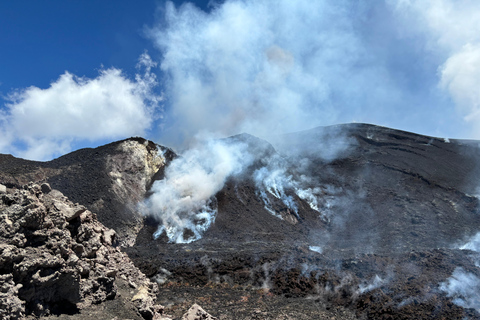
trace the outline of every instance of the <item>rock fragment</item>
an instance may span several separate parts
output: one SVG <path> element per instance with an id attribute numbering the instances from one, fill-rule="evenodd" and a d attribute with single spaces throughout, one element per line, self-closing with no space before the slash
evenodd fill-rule
<path id="1" fill-rule="evenodd" d="M 208 313 L 202 308 L 197 304 L 196 303 L 183 315 L 182 320 L 216 320 L 219 318 L 214 317 Z"/>
<path id="2" fill-rule="evenodd" d="M 6 274 L 4 275 L 0 275 L 0 318 L 6 320 L 23 318 L 25 314 L 25 302 L 18 298 L 18 292 L 22 285 L 20 284 L 15 284 L 12 274 Z"/>

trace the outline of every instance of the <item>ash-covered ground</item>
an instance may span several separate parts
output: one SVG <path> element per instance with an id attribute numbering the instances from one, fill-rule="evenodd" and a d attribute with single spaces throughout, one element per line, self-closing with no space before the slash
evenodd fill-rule
<path id="1" fill-rule="evenodd" d="M 206 144 L 202 148 L 176 155 L 170 150 L 141 139 L 132 139 L 93 149 L 85 149 L 46 163 L 31 162 L 4 155 L 0 157 L 0 183 L 10 187 L 33 181 L 47 182 L 73 200 L 96 212 L 100 222 L 117 231 L 122 249 L 145 274 L 160 285 L 158 301 L 173 318 L 178 318 L 195 302 L 219 319 L 480 319 L 480 301 L 480 216 L 477 192 L 480 182 L 480 142 L 434 138 L 372 125 L 351 124 L 318 128 L 303 132 L 261 139 L 244 134 Z"/>
<path id="2" fill-rule="evenodd" d="M 175 295 L 182 297 L 184 290 L 209 286 L 236 288 L 241 296 L 253 295 L 254 299 L 265 300 L 265 292 L 282 301 L 282 305 L 296 304 L 295 310 L 305 310 L 304 319 L 312 318 L 316 308 L 350 310 L 357 318 L 394 319 L 416 319 L 439 318 L 451 319 L 478 318 L 479 302 L 479 274 L 477 252 L 459 249 L 480 231 L 480 216 L 475 195 L 478 186 L 480 155 L 477 142 L 437 139 L 370 125 L 353 124 L 311 130 L 270 139 L 273 144 L 244 134 L 229 139 L 248 144 L 247 150 L 254 150 L 255 157 L 238 176 L 230 177 L 215 196 L 218 208 L 215 221 L 199 240 L 189 243 L 172 243 L 166 232 L 153 242 L 152 235 L 158 228 L 155 219 L 150 219 L 138 235 L 135 246 L 126 249 L 130 256 L 148 276 L 155 277 Z M 249 317 L 227 304 L 221 311 L 232 318 Z M 273 320 L 283 313 L 256 306 Z M 267 171 L 259 182 L 258 177 L 264 167 Z M 206 292 L 198 288 L 199 298 Z M 214 308 L 221 308 L 218 303 L 213 303 Z"/>

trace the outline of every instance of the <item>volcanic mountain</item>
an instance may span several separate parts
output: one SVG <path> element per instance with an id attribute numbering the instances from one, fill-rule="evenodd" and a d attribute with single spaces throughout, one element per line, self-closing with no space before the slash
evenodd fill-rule
<path id="1" fill-rule="evenodd" d="M 48 162 L 33 162 L 0 154 L 0 182 L 11 192 L 30 182 L 45 183 L 96 214 L 100 222 L 117 232 L 119 246 L 145 275 L 160 285 L 158 300 L 175 317 L 181 316 L 187 305 L 197 302 L 215 316 L 226 319 L 307 319 L 327 317 L 337 319 L 475 319 L 480 318 L 480 268 L 479 243 L 480 221 L 479 202 L 476 194 L 480 179 L 480 150 L 478 141 L 440 139 L 367 124 L 346 124 L 315 129 L 262 139 L 243 134 L 220 140 L 227 146 L 241 145 L 247 159 L 240 171 L 226 177 L 223 185 L 208 200 L 209 211 L 192 216 L 189 226 L 166 224 L 161 213 L 144 216 L 141 209 L 155 194 L 157 185 L 169 179 L 169 171 L 183 155 L 177 155 L 170 149 L 140 138 L 127 139 L 94 149 L 83 149 Z M 172 228 L 180 235 L 172 238 Z"/>

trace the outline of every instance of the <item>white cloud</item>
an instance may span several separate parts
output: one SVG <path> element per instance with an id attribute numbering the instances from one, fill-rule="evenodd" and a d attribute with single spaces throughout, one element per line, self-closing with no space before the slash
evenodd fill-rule
<path id="1" fill-rule="evenodd" d="M 91 79 L 75 76 L 67 71 L 62 75 L 45 90 L 34 86 L 10 94 L 8 98 L 7 111 L 4 112 L 0 130 L 9 133 L 10 141 L 1 146 L 1 152 L 6 152 L 30 159 L 42 160 L 71 151 L 73 142 L 81 140 L 94 141 L 104 139 L 112 139 L 144 134 L 151 125 L 154 117 L 154 111 L 158 109 L 161 98 L 154 94 L 153 89 L 157 84 L 155 76 L 151 71 L 155 64 L 146 53 L 140 57 L 139 68 L 144 68 L 145 72 L 136 76 L 135 81 L 128 79 L 119 69 L 113 68 L 102 70 L 97 78 Z M 17 146 L 24 143 L 24 148 Z"/>
<path id="2" fill-rule="evenodd" d="M 426 1 L 414 0 L 409 1 L 401 0 L 386 1 L 394 6 L 403 19 L 403 23 L 408 23 L 412 26 L 411 31 L 424 33 L 426 38 L 428 47 L 431 53 L 442 57 L 443 62 L 439 67 L 439 84 L 451 97 L 466 122 L 470 124 L 475 138 L 480 138 L 480 84 L 480 2 L 472 0 L 430 0 Z"/>
<path id="3" fill-rule="evenodd" d="M 472 122 L 476 130 L 476 137 L 480 138 L 480 49 L 480 41 L 474 45 L 468 44 L 464 45 L 461 49 L 449 58 L 440 69 L 441 80 L 440 85 L 449 92 L 467 122 Z"/>
<path id="4" fill-rule="evenodd" d="M 474 43 L 480 41 L 480 21 L 477 16 L 480 11 L 480 2 L 473 0 L 413 0 L 407 1 L 403 0 L 387 0 L 387 3 L 394 6 L 397 11 L 406 19 L 416 24 L 417 31 L 425 32 L 428 36 L 429 44 L 432 50 L 443 49 L 450 53 L 454 53 L 468 43 Z M 405 24 L 405 26 L 414 26 Z"/>

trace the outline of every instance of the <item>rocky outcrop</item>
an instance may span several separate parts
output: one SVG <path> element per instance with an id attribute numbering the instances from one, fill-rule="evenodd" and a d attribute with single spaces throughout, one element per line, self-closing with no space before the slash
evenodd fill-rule
<path id="1" fill-rule="evenodd" d="M 98 221 L 96 215 L 83 206 L 73 203 L 58 190 L 52 190 L 48 184 L 39 185 L 31 183 L 22 189 L 8 189 L 1 195 L 0 208 L 0 319 L 16 319 L 28 316 L 43 316 L 62 313 L 75 314 L 86 308 L 117 298 L 117 288 L 127 283 L 133 293 L 132 297 L 126 296 L 120 297 L 136 307 L 136 314 L 146 319 L 160 319 L 163 307 L 154 304 L 158 289 L 157 285 L 152 283 L 135 267 L 126 254 L 121 252 L 117 245 L 116 232 L 107 228 Z"/>
<path id="2" fill-rule="evenodd" d="M 122 244 L 129 246 L 134 244 L 135 236 L 143 225 L 143 216 L 137 211 L 137 204 L 144 199 L 148 189 L 156 174 L 163 174 L 163 169 L 167 162 L 174 154 L 168 149 L 163 148 L 151 142 L 147 141 L 141 142 L 137 140 L 127 140 L 120 143 L 117 147 L 118 152 L 106 155 L 105 167 L 108 174 L 112 181 L 111 190 L 114 195 L 114 199 L 125 206 L 123 210 L 131 213 L 132 225 L 130 225 L 128 230 L 119 229 L 124 235 L 121 240 Z M 102 212 L 104 209 L 104 201 L 103 199 L 94 203 L 93 207 L 96 212 Z"/>
<path id="3" fill-rule="evenodd" d="M 164 166 L 176 156 L 171 150 L 141 138 L 130 138 L 93 149 L 89 148 L 79 150 L 48 162 L 38 162 L 19 159 L 9 155 L 0 155 L 0 183 L 7 187 L 20 188 L 31 181 L 39 184 L 46 182 L 67 196 L 71 200 L 82 204 L 91 211 L 96 213 L 99 221 L 116 231 L 118 240 L 121 245 L 129 246 L 134 243 L 137 231 L 143 224 L 143 218 L 136 206 L 139 200 L 143 199 L 149 187 L 154 179 L 163 175 Z"/>

